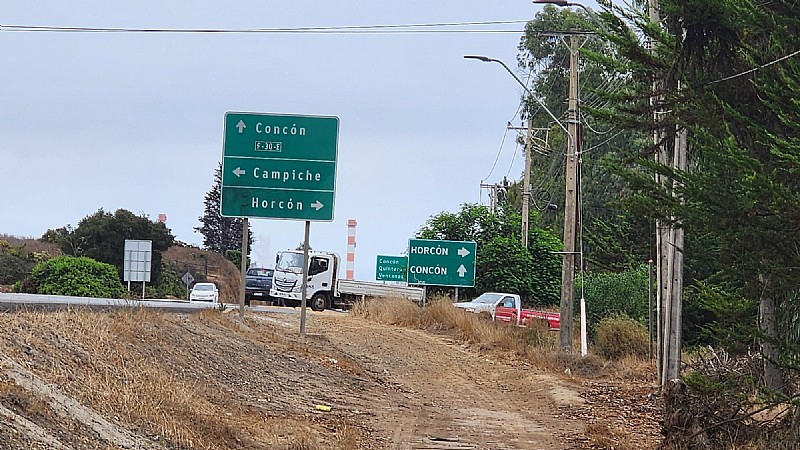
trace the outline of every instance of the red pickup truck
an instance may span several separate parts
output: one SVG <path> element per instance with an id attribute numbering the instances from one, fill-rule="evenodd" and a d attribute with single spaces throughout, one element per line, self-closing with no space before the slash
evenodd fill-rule
<path id="1" fill-rule="evenodd" d="M 560 330 L 560 313 L 556 313 L 524 309 L 521 308 L 521 302 L 519 296 L 509 294 L 494 307 L 492 314 L 493 320 L 513 324 L 517 326 L 528 327 L 531 323 L 542 320 L 546 321 L 551 330 Z"/>

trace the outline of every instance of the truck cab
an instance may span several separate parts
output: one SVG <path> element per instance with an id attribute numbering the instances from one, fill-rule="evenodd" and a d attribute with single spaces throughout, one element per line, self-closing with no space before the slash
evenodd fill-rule
<path id="1" fill-rule="evenodd" d="M 339 257 L 334 253 L 325 252 L 309 251 L 309 263 L 306 295 L 313 310 L 320 311 L 330 307 L 331 295 L 336 282 L 336 275 L 339 263 Z M 300 306 L 302 298 L 303 251 L 297 250 L 291 250 L 278 253 L 270 292 L 270 296 L 283 300 L 284 304 L 288 306 Z"/>

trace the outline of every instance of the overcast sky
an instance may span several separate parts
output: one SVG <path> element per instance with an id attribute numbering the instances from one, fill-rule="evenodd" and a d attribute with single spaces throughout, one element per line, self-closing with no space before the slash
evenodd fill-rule
<path id="1" fill-rule="evenodd" d="M 156 219 L 159 213 L 167 214 L 167 225 L 179 240 L 201 246 L 202 236 L 192 231 L 203 212 L 203 197 L 212 185 L 214 169 L 221 158 L 224 114 L 229 111 L 335 116 L 340 120 L 334 221 L 311 223 L 311 247 L 345 254 L 348 218 L 357 219 L 356 279 L 375 280 L 376 255 L 399 255 L 405 251 L 409 239 L 431 216 L 443 211 L 457 211 L 462 203 L 488 201 L 478 185 L 521 177 L 523 157 L 509 132 L 493 172 L 508 121 L 515 118 L 522 89 L 501 66 L 462 59 L 465 54 L 481 54 L 497 58 L 514 67 L 524 24 L 452 27 L 446 30 L 514 30 L 510 33 L 301 34 L 283 33 L 207 34 L 34 32 L 7 31 L 7 25 L 136 28 L 199 28 L 232 29 L 351 26 L 530 20 L 541 7 L 525 0 L 243 1 L 125 2 L 62 0 L 27 2 L 1 0 L 0 9 L 0 54 L 3 60 L 0 78 L 0 233 L 38 238 L 48 229 L 73 224 L 100 208 L 111 211 L 121 208 Z M 255 259 L 262 265 L 273 266 L 275 251 L 296 247 L 303 240 L 303 223 L 297 221 L 253 219 Z"/>

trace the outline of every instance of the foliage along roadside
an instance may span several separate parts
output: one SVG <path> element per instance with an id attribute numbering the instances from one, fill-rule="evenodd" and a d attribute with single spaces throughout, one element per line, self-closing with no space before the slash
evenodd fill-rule
<path id="1" fill-rule="evenodd" d="M 14 286 L 14 291 L 49 295 L 59 295 L 104 298 L 122 298 L 125 292 L 115 269 L 112 265 L 96 261 L 87 257 L 59 256 L 36 265 L 30 277 L 23 281 L 17 282 Z"/>

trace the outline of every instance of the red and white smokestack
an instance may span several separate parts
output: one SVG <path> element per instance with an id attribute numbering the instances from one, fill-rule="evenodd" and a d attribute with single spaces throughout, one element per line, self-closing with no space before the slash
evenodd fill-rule
<path id="1" fill-rule="evenodd" d="M 355 241 L 356 227 L 357 223 L 355 219 L 349 219 L 348 222 L 347 247 L 347 252 L 346 259 L 347 257 L 346 270 L 346 280 L 354 280 L 354 263 L 356 242 Z"/>

